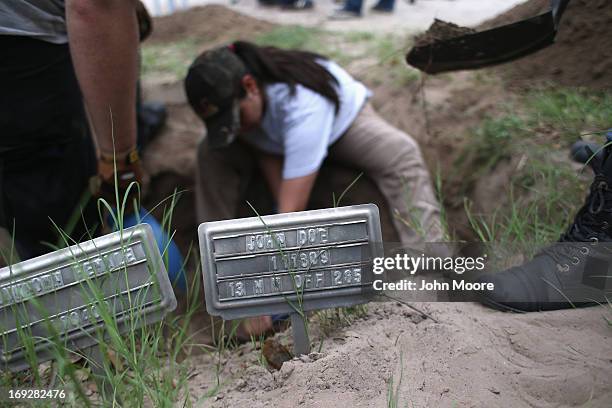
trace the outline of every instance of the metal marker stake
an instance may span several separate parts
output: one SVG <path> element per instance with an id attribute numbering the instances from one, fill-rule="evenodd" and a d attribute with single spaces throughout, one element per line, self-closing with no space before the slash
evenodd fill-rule
<path id="1" fill-rule="evenodd" d="M 100 381 L 103 382 L 103 389 L 105 396 L 107 399 L 112 397 L 114 392 L 113 386 L 109 381 L 105 381 L 106 373 L 104 367 L 104 363 L 107 358 L 103 353 L 99 345 L 88 347 L 88 348 L 82 351 L 87 358 L 90 362 L 91 373 L 96 376 L 97 376 Z M 120 402 L 119 396 L 115 396 L 115 401 Z M 102 395 L 102 390 L 100 390 L 100 394 Z"/>
<path id="2" fill-rule="evenodd" d="M 310 342 L 307 334 L 306 327 L 307 322 L 303 319 L 301 315 L 297 313 L 291 313 L 291 323 L 293 335 L 294 347 L 294 355 L 298 356 L 301 355 L 306 355 L 310 353 Z"/>

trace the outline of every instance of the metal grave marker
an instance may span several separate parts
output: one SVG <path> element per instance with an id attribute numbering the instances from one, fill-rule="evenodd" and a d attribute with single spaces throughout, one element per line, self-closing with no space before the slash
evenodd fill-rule
<path id="1" fill-rule="evenodd" d="M 368 302 L 373 295 L 372 285 L 373 277 L 372 266 L 373 258 L 383 256 L 382 238 L 378 208 L 373 204 L 352 206 L 203 223 L 198 229 L 207 312 L 227 320 L 255 316 L 291 313 L 296 353 L 307 349 L 301 334 L 295 330 L 303 331 L 303 327 L 299 327 L 296 306 L 305 311 L 338 307 L 345 307 Z"/>
<path id="2" fill-rule="evenodd" d="M 0 359 L 2 370 L 19 371 L 30 367 L 26 359 L 26 346 L 23 341 L 25 335 L 31 342 L 38 361 L 42 362 L 53 358 L 51 338 L 73 350 L 81 350 L 98 344 L 97 330 L 106 327 L 103 318 L 105 314 L 116 320 L 120 333 L 158 321 L 176 307 L 176 299 L 150 226 L 144 223 L 134 227 L 123 230 L 0 269 Z"/>

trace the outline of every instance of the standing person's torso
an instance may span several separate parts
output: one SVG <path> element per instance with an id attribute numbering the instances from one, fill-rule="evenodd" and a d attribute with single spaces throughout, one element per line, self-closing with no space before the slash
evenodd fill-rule
<path id="1" fill-rule="evenodd" d="M 333 102 L 313 90 L 298 84 L 293 93 L 287 83 L 276 83 L 265 86 L 266 106 L 261 125 L 262 132 L 255 132 L 245 137 L 248 142 L 266 152 L 285 156 L 285 163 L 283 171 L 283 178 L 299 177 L 316 171 L 327 154 L 327 148 L 342 136 L 353 122 L 370 95 L 370 91 L 360 82 L 356 80 L 334 62 L 327 60 L 316 61 L 329 71 L 337 80 L 336 90 L 338 94 L 340 105 L 337 112 Z"/>
<path id="2" fill-rule="evenodd" d="M 57 44 L 63 44 L 67 43 L 67 36 L 65 18 L 65 4 L 64 0 L 2 0 L 0 3 L 0 35 L 21 36 L 33 38 Z"/>

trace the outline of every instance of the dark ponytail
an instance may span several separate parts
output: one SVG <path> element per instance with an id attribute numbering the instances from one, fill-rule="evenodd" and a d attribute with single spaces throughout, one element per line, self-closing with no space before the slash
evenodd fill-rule
<path id="1" fill-rule="evenodd" d="M 280 82 L 288 84 L 293 95 L 296 85 L 300 84 L 325 97 L 333 103 L 337 113 L 340 107 L 340 99 L 333 84 L 339 84 L 335 77 L 326 69 L 315 61 L 319 59 L 327 59 L 322 56 L 314 53 L 296 50 L 287 50 L 269 46 L 261 47 L 246 41 L 236 41 L 231 47 L 235 53 L 244 63 L 248 71 L 258 82 L 260 86 Z"/>

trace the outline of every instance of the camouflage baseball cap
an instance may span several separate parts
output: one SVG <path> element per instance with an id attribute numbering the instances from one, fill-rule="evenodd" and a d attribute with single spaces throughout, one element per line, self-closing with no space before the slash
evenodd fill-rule
<path id="1" fill-rule="evenodd" d="M 213 148 L 218 148 L 227 146 L 235 140 L 240 124 L 239 96 L 242 88 L 241 81 L 247 71 L 245 65 L 230 47 L 225 46 L 203 52 L 196 58 L 190 67 L 184 82 L 186 92 L 189 103 L 196 113 L 204 120 L 207 130 L 208 145 Z"/>

